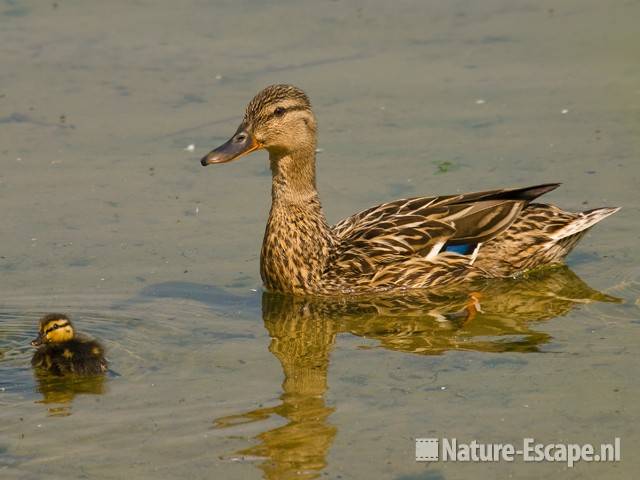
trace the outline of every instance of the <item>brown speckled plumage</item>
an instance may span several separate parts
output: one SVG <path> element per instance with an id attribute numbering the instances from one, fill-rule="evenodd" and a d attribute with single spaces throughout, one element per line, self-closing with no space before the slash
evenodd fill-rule
<path id="1" fill-rule="evenodd" d="M 268 149 L 272 174 L 272 203 L 261 252 L 261 275 L 267 290 L 298 294 L 330 295 L 355 294 L 448 286 L 483 278 L 509 277 L 544 265 L 560 263 L 586 231 L 600 220 L 615 212 L 618 208 L 604 208 L 578 213 L 565 212 L 552 205 L 531 203 L 534 199 L 559 185 L 551 184 L 513 189 L 503 189 L 448 196 L 405 199 L 380 205 L 354 215 L 331 227 L 326 222 L 317 193 L 315 179 L 316 122 L 307 96 L 298 88 L 288 85 L 274 85 L 264 89 L 249 103 L 242 123 L 230 141 L 202 158 L 202 164 L 223 163 L 260 148 Z M 457 246 L 471 246 L 472 250 L 463 254 L 445 250 Z"/>

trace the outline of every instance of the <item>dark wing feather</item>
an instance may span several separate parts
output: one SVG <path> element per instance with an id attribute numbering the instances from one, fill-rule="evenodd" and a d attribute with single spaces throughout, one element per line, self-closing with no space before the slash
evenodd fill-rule
<path id="1" fill-rule="evenodd" d="M 492 200 L 466 204 L 462 209 L 460 205 L 445 207 L 447 217 L 443 221 L 451 222 L 454 226 L 456 231 L 449 241 L 450 245 L 467 244 L 475 244 L 488 241 L 507 229 L 519 215 L 526 203 L 521 200 Z"/>
<path id="2" fill-rule="evenodd" d="M 419 197 L 399 200 L 375 206 L 346 218 L 339 222 L 332 228 L 337 237 L 342 237 L 359 224 L 370 224 L 389 216 L 410 214 L 417 215 L 424 215 L 431 207 L 470 203 L 482 200 L 522 200 L 528 203 L 540 196 L 558 187 L 560 183 L 553 183 L 513 189 L 500 189 L 454 195 L 431 197 Z"/>
<path id="3" fill-rule="evenodd" d="M 400 200 L 376 206 L 352 216 L 338 223 L 333 229 L 339 241 L 335 259 L 338 264 L 342 260 L 356 260 L 362 264 L 364 256 L 368 265 L 375 270 L 375 264 L 384 263 L 408 256 L 426 256 L 438 242 L 456 244 L 486 242 L 508 228 L 528 203 L 539 195 L 556 188 L 559 184 L 549 184 L 525 188 L 496 190 L 438 197 L 423 197 Z"/>

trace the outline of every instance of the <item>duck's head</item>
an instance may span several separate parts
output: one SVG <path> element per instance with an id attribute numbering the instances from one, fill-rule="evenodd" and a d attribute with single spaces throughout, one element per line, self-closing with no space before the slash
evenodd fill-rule
<path id="1" fill-rule="evenodd" d="M 46 343 L 58 343 L 68 341 L 74 338 L 74 330 L 71 322 L 68 316 L 61 314 L 52 313 L 47 315 L 40 319 L 39 330 L 39 334 L 31 343 L 32 346 L 39 346 Z"/>
<path id="2" fill-rule="evenodd" d="M 282 84 L 267 87 L 257 94 L 248 105 L 242 122 L 233 136 L 225 143 L 202 158 L 201 163 L 204 166 L 211 164 L 226 163 L 258 149 L 265 149 L 279 157 L 298 151 L 314 151 L 316 143 L 316 121 L 311 109 L 309 100 L 305 93 L 297 87 Z"/>

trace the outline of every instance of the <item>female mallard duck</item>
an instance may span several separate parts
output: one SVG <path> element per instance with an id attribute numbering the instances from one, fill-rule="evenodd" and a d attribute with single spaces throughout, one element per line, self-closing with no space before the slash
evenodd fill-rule
<path id="1" fill-rule="evenodd" d="M 261 276 L 267 289 L 286 293 L 328 295 L 365 293 L 446 286 L 483 278 L 508 277 L 541 266 L 560 263 L 589 228 L 604 218 L 616 212 L 618 208 L 601 208 L 578 213 L 566 212 L 552 205 L 531 203 L 537 197 L 556 188 L 560 184 L 548 184 L 522 188 L 494 190 L 446 196 L 410 198 L 383 204 L 356 214 L 330 227 L 323 214 L 316 188 L 315 162 L 316 140 L 316 121 L 308 98 L 303 91 L 291 85 L 274 85 L 264 89 L 253 98 L 246 109 L 243 121 L 231 139 L 201 159 L 202 166 L 227 162 L 261 148 L 268 150 L 272 175 L 272 204 L 261 251 Z"/>
<path id="2" fill-rule="evenodd" d="M 44 316 L 40 321 L 39 334 L 30 344 L 38 348 L 32 358 L 32 366 L 46 370 L 56 375 L 76 374 L 81 375 L 98 375 L 106 372 L 108 368 L 106 359 L 104 357 L 104 349 L 100 343 L 96 341 L 75 333 L 73 326 L 68 316 L 61 314 L 52 313 Z"/>

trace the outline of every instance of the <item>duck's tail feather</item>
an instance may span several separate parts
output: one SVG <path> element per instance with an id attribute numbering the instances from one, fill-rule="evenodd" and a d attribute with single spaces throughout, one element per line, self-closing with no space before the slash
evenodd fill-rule
<path id="1" fill-rule="evenodd" d="M 551 235 L 552 242 L 548 245 L 547 253 L 559 261 L 569 254 L 590 228 L 600 221 L 618 211 L 620 207 L 611 208 L 605 207 L 581 212 L 577 214 L 575 219 L 562 228 Z"/>
<path id="2" fill-rule="evenodd" d="M 578 234 L 583 234 L 597 223 L 620 210 L 620 207 L 605 207 L 580 212 L 575 219 L 562 228 L 553 233 L 551 236 L 552 240 L 559 241 L 572 237 Z"/>

